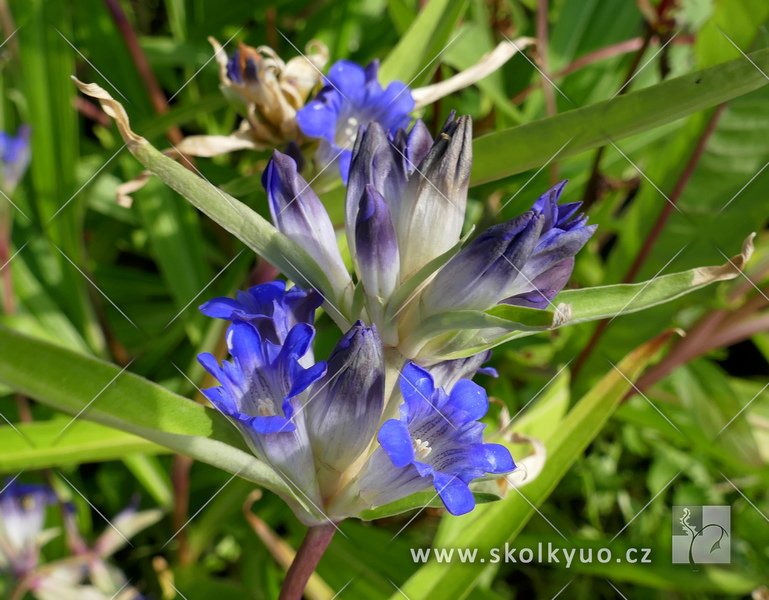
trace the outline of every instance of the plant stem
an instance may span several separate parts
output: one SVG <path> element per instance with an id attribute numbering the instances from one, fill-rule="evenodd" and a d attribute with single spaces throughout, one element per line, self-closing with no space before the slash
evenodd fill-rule
<path id="1" fill-rule="evenodd" d="M 332 522 L 325 525 L 310 527 L 289 569 L 278 600 L 301 600 L 306 585 L 323 555 L 336 531 L 336 527 Z"/>

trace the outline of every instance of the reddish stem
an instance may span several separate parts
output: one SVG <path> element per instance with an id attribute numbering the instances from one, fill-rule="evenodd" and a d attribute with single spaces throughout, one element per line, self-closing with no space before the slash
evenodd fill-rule
<path id="1" fill-rule="evenodd" d="M 179 546 L 179 560 L 182 565 L 188 565 L 190 558 L 189 547 L 186 532 L 184 528 L 186 523 L 189 510 L 190 470 L 193 463 L 193 459 L 185 455 L 175 455 L 172 466 L 172 481 L 175 499 L 172 519 L 174 530 L 179 532 L 177 539 Z"/>
<path id="2" fill-rule="evenodd" d="M 104 0 L 107 7 L 115 23 L 121 34 L 143 82 L 147 90 L 155 112 L 160 115 L 167 113 L 169 108 L 165 95 L 151 67 L 132 27 L 118 0 Z M 172 144 L 177 145 L 181 143 L 183 136 L 181 129 L 177 126 L 170 126 L 167 131 L 167 137 Z M 191 164 L 188 168 L 192 169 Z"/>
<path id="3" fill-rule="evenodd" d="M 279 596 L 279 600 L 301 600 L 306 585 L 328 546 L 336 531 L 336 525 L 330 523 L 325 525 L 310 527 L 300 547 L 288 572 Z"/>
<path id="4" fill-rule="evenodd" d="M 644 244 L 635 259 L 622 283 L 629 283 L 633 281 L 638 273 L 665 226 L 686 186 L 691 178 L 706 147 L 707 143 L 726 107 L 726 102 L 716 108 L 697 144 L 694 151 L 669 198 L 670 202 L 665 203 Z"/>

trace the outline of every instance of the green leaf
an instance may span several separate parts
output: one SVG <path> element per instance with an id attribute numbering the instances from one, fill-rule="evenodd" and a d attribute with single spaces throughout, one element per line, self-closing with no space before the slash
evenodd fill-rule
<path id="1" fill-rule="evenodd" d="M 419 492 L 395 502 L 379 507 L 361 512 L 358 516 L 363 520 L 367 521 L 384 518 L 400 514 L 414 509 L 433 508 L 444 508 L 444 505 L 435 491 L 428 491 L 426 492 Z M 473 492 L 476 504 L 487 504 L 501 500 L 500 495 L 486 492 Z"/>
<path id="2" fill-rule="evenodd" d="M 557 152 L 560 159 L 575 155 L 663 125 L 737 97 L 766 85 L 768 80 L 760 70 L 769 71 L 769 49 L 750 53 L 748 61 L 743 57 L 602 102 L 476 138 L 473 145 L 474 158 L 471 179 L 471 185 L 497 180 L 547 163 Z"/>
<path id="3" fill-rule="evenodd" d="M 469 0 L 432 0 L 419 14 L 405 34 L 382 62 L 379 73 L 379 78 L 383 85 L 395 80 L 417 85 L 430 80 L 439 63 L 436 59 L 450 42 L 456 24 L 466 11 Z"/>
<path id="4" fill-rule="evenodd" d="M 718 281 L 736 278 L 754 251 L 752 241 L 756 234 L 752 234 L 744 241 L 742 253 L 731 258 L 724 265 L 698 268 L 658 277 L 648 281 L 634 284 L 620 284 L 562 291 L 556 298 L 559 312 L 546 311 L 552 318 L 560 313 L 568 316 L 553 323 L 553 328 L 603 319 L 636 312 L 669 302 Z M 442 348 L 442 356 L 444 360 L 466 357 L 497 346 L 510 340 L 532 335 L 538 331 L 535 327 L 528 330 L 519 330 L 500 337 L 495 332 L 487 339 L 482 331 L 453 339 Z M 498 310 L 499 306 L 486 312 Z"/>
<path id="5" fill-rule="evenodd" d="M 103 361 L 21 335 L 0 326 L 0 380 L 21 393 L 62 412 L 140 436 L 151 442 L 223 469 L 275 491 L 289 493 L 286 485 L 271 468 L 253 456 L 235 427 L 221 414 L 175 394 L 143 378 Z M 62 435 L 64 442 L 71 431 Z"/>
<path id="6" fill-rule="evenodd" d="M 464 520 L 464 527 L 453 528 L 458 532 L 453 539 L 443 539 L 444 547 L 478 548 L 480 552 L 503 546 L 517 535 L 535 512 L 535 507 L 544 502 L 573 464 L 601 431 L 630 386 L 628 379 L 632 381 L 638 377 L 651 359 L 669 338 L 670 334 L 663 334 L 639 348 L 621 361 L 617 368 L 612 370 L 588 393 L 578 402 L 561 423 L 559 434 L 547 442 L 547 466 L 536 480 L 524 488 L 526 499 L 513 490 L 507 499 L 458 518 Z M 482 564 L 444 564 L 432 559 L 402 586 L 402 594 L 414 600 L 442 600 L 446 598 L 465 598 L 487 566 Z M 392 596 L 392 600 L 403 597 L 399 593 Z"/>
<path id="7" fill-rule="evenodd" d="M 619 314 L 629 314 L 668 302 L 715 282 L 735 278 L 753 253 L 753 234 L 744 241 L 742 253 L 733 257 L 724 265 L 711 267 L 701 267 L 673 274 L 658 277 L 648 281 L 634 284 L 620 284 L 564 291 L 557 296 L 558 301 L 570 304 L 572 308 L 572 318 L 567 324 L 573 324 L 613 317 Z"/>
<path id="8" fill-rule="evenodd" d="M 192 204 L 267 260 L 297 284 L 318 289 L 327 300 L 325 304 L 326 312 L 346 331 L 351 325 L 346 316 L 348 312 L 346 302 L 340 302 L 341 306 L 333 303 L 335 299 L 344 299 L 345 290 L 336 290 L 322 269 L 310 255 L 278 230 L 260 215 L 246 205 L 164 155 L 131 130 L 127 115 L 122 105 L 103 89 L 95 84 L 87 85 L 76 80 L 78 87 L 85 93 L 99 100 L 104 110 L 115 120 L 130 151 L 143 165 Z"/>
<path id="9" fill-rule="evenodd" d="M 154 454 L 169 453 L 169 449 L 128 433 L 90 422 L 78 420 L 62 434 L 69 420 L 56 419 L 49 421 L 0 427 L 0 447 L 4 448 L 0 456 L 0 471 L 7 473 L 16 473 L 21 470 L 49 468 L 122 459 L 131 453 Z"/>
<path id="10" fill-rule="evenodd" d="M 463 310 L 440 313 L 427 318 L 407 337 L 402 341 L 402 347 L 409 356 L 423 347 L 430 340 L 445 333 L 469 330 L 475 331 L 487 329 L 494 330 L 494 335 L 498 335 L 498 329 L 520 332 L 524 331 L 533 333 L 543 331 L 551 328 L 556 320 L 557 313 L 530 308 L 505 305 L 498 305 L 486 311 Z"/>

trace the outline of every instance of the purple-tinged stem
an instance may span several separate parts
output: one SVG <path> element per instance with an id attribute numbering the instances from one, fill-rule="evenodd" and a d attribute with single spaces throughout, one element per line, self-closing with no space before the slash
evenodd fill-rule
<path id="1" fill-rule="evenodd" d="M 309 579 L 315 570 L 337 529 L 333 522 L 328 524 L 310 527 L 289 569 L 278 600 L 301 600 L 305 588 Z"/>

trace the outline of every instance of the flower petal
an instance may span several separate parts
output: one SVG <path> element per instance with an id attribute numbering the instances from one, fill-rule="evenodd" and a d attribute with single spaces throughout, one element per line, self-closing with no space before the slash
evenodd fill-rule
<path id="1" fill-rule="evenodd" d="M 385 422 L 380 429 L 377 438 L 386 453 L 396 467 L 401 468 L 405 467 L 414 461 L 415 457 L 413 443 L 410 437 L 408 429 L 404 423 L 399 420 L 392 419 Z"/>

